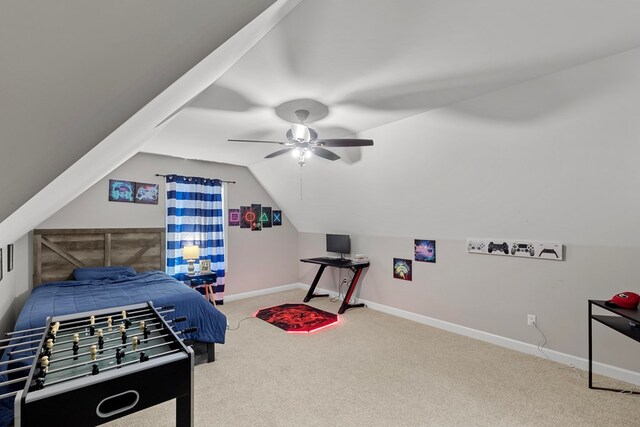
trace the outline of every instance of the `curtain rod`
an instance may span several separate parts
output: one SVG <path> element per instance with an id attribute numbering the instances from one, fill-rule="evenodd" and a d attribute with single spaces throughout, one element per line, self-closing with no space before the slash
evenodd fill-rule
<path id="1" fill-rule="evenodd" d="M 237 181 L 220 180 L 221 182 L 226 183 L 235 184 L 236 182 Z M 167 177 L 168 175 L 159 174 L 155 174 L 155 176 L 162 177 Z M 216 178 L 206 178 L 209 179 L 218 179 Z M 171 174 L 174 175 L 176 174 Z"/>

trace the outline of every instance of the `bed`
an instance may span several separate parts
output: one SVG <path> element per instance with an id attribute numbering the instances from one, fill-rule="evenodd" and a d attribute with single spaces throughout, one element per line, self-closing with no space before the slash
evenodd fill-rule
<path id="1" fill-rule="evenodd" d="M 34 288 L 18 317 L 14 330 L 23 330 L 44 326 L 47 316 L 62 315 L 152 301 L 155 307 L 173 305 L 176 310 L 166 315 L 168 319 L 184 315 L 189 319 L 182 326 L 196 326 L 198 330 L 184 337 L 194 343 L 196 348 L 209 350 L 208 361 L 213 360 L 213 343 L 224 343 L 227 322 L 226 317 L 196 291 L 162 272 L 165 261 L 164 252 L 165 242 L 163 228 L 135 229 L 34 230 Z M 0 427 L 11 421 L 12 399 L 0 400 Z M 5 380 L 1 372 L 9 366 L 13 369 L 19 365 L 15 364 L 0 366 L 0 381 Z M 2 356 L 0 363 L 11 358 L 8 349 Z M 0 394 L 10 391 L 0 388 Z"/>

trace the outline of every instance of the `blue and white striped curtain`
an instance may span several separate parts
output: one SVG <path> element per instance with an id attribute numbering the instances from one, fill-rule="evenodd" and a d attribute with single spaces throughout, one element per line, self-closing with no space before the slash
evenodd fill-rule
<path id="1" fill-rule="evenodd" d="M 223 228 L 224 220 L 222 194 L 222 184 L 220 180 L 172 175 L 168 175 L 166 179 L 167 203 L 167 232 L 166 236 L 167 248 L 167 274 L 172 275 L 187 272 L 187 261 L 182 259 L 182 247 L 190 245 L 198 245 L 200 252 L 200 260 L 207 259 L 211 261 L 211 271 L 217 273 L 217 282 L 214 288 L 216 303 L 222 303 L 225 284 L 225 266 Z"/>

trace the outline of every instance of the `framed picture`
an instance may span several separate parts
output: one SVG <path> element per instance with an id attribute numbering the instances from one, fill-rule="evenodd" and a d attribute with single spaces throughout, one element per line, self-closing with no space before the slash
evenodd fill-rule
<path id="1" fill-rule="evenodd" d="M 135 182 L 135 203 L 149 204 L 153 204 L 157 205 L 158 201 L 159 185 L 157 184 L 141 183 Z"/>
<path id="2" fill-rule="evenodd" d="M 272 226 L 272 207 L 267 207 L 263 206 L 261 215 L 260 220 L 261 223 L 263 228 L 271 228 Z"/>
<path id="3" fill-rule="evenodd" d="M 240 224 L 240 210 L 238 209 L 228 209 L 228 225 L 231 226 L 239 226 Z"/>
<path id="4" fill-rule="evenodd" d="M 210 260 L 200 260 L 200 274 L 209 274 L 211 271 L 211 264 Z"/>
<path id="5" fill-rule="evenodd" d="M 412 261 L 405 259 L 393 258 L 393 277 L 397 279 L 412 281 Z"/>
<path id="6" fill-rule="evenodd" d="M 133 203 L 134 201 L 135 183 L 130 181 L 114 180 L 109 179 L 109 201 L 118 202 L 122 202 Z"/>
<path id="7" fill-rule="evenodd" d="M 281 226 L 282 224 L 282 214 L 281 210 L 273 210 L 272 213 L 272 225 L 275 226 Z"/>
<path id="8" fill-rule="evenodd" d="M 0 247 L 0 281 L 2 280 L 3 276 L 3 257 L 2 250 Z"/>
<path id="9" fill-rule="evenodd" d="M 260 220 L 262 213 L 262 205 L 260 204 L 251 204 L 250 211 L 252 214 L 251 230 L 254 231 L 258 231 L 262 230 L 262 223 Z"/>
<path id="10" fill-rule="evenodd" d="M 414 242 L 414 258 L 416 261 L 436 263 L 436 241 L 432 240 L 420 240 L 416 239 Z"/>
<path id="11" fill-rule="evenodd" d="M 251 210 L 251 206 L 241 206 L 240 209 L 240 228 L 251 228 L 251 223 L 255 221 L 255 216 Z"/>
<path id="12" fill-rule="evenodd" d="M 13 265 L 14 249 L 14 245 L 10 243 L 7 247 L 7 272 L 9 272 L 13 270 Z"/>

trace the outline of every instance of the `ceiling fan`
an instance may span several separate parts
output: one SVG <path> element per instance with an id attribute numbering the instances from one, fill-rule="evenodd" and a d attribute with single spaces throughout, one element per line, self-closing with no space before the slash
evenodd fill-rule
<path id="1" fill-rule="evenodd" d="M 318 135 L 316 131 L 305 124 L 309 116 L 309 111 L 304 109 L 297 109 L 294 114 L 299 123 L 291 123 L 291 127 L 285 134 L 287 141 L 283 142 L 277 141 L 257 140 L 235 139 L 227 139 L 231 142 L 241 142 L 272 143 L 286 146 L 286 148 L 276 151 L 264 157 L 271 158 L 279 156 L 288 152 L 292 152 L 294 156 L 298 158 L 298 164 L 303 167 L 307 160 L 312 154 L 322 158 L 333 161 L 340 159 L 338 155 L 323 147 L 349 147 L 372 146 L 374 141 L 370 139 L 355 139 L 349 138 L 327 139 L 318 139 Z"/>

